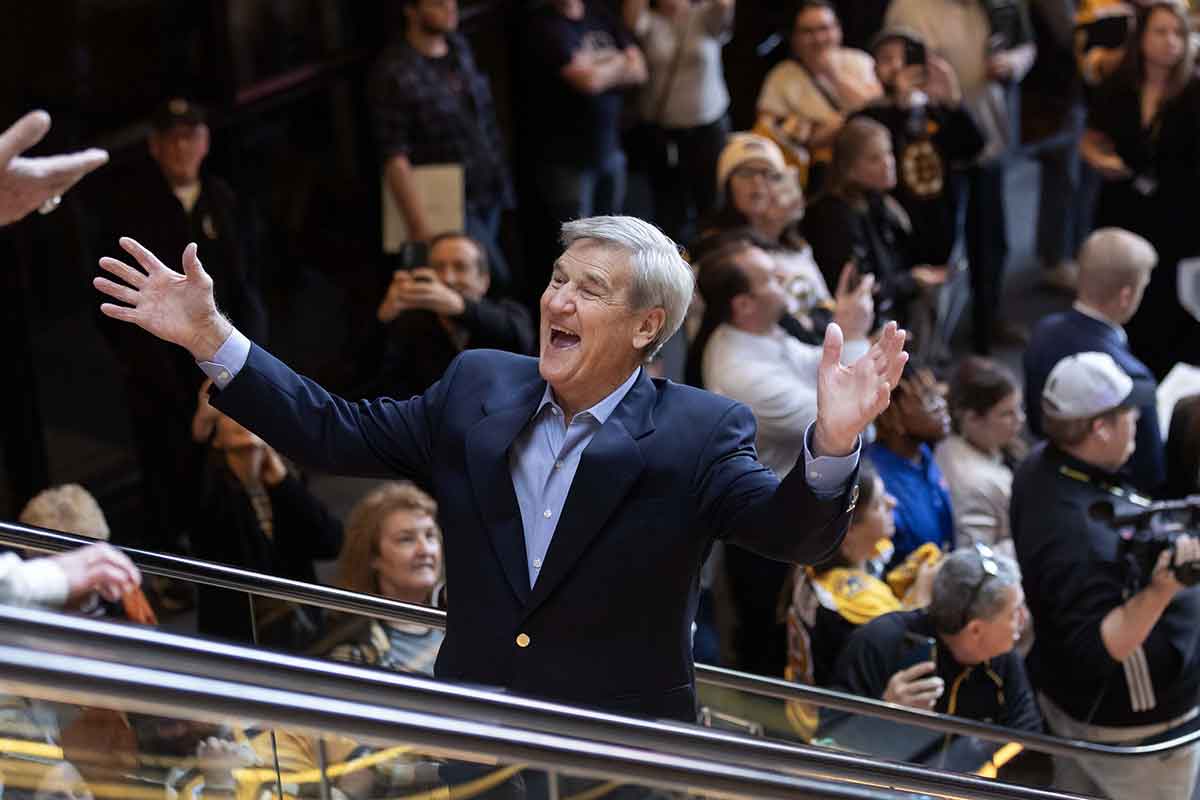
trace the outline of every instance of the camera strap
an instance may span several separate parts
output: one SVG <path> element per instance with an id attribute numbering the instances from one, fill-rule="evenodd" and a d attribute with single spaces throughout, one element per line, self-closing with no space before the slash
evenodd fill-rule
<path id="1" fill-rule="evenodd" d="M 1084 472 L 1065 465 L 1060 465 L 1058 472 L 1063 476 L 1075 481 L 1093 486 L 1115 497 L 1122 499 L 1139 506 L 1148 507 L 1152 504 L 1152 500 L 1129 489 L 1096 478 Z"/>

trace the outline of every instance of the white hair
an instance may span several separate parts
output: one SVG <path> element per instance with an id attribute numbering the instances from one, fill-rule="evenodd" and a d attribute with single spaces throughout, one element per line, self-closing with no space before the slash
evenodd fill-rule
<path id="1" fill-rule="evenodd" d="M 657 336 L 643 351 L 644 361 L 649 362 L 681 326 L 692 298 L 694 287 L 693 272 L 672 240 L 656 227 L 638 218 L 627 216 L 597 216 L 565 222 L 561 230 L 561 243 L 565 248 L 582 239 L 591 239 L 621 248 L 630 254 L 633 277 L 630 293 L 630 305 L 637 311 L 661 306 L 665 312 L 665 321 Z"/>

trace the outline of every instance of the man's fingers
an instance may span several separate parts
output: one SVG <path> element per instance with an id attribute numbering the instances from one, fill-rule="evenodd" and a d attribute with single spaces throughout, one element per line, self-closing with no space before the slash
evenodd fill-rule
<path id="1" fill-rule="evenodd" d="M 44 111 L 38 110 L 27 113 L 0 135 L 0 168 L 8 164 L 11 160 L 35 145 L 42 139 L 49 130 L 51 122 L 49 114 Z"/>
<path id="2" fill-rule="evenodd" d="M 99 260 L 99 266 L 106 271 L 120 279 L 129 285 L 139 289 L 147 282 L 146 274 L 116 259 L 104 257 Z"/>
<path id="3" fill-rule="evenodd" d="M 127 286 L 113 282 L 103 277 L 97 277 L 93 279 L 93 284 L 96 289 L 113 298 L 132 306 L 136 306 L 139 299 L 139 293 L 135 290 Z"/>
<path id="4" fill-rule="evenodd" d="M 195 279 L 200 277 L 205 273 L 198 257 L 198 246 L 194 241 L 186 246 L 182 256 L 182 265 L 184 274 L 189 278 Z"/>
<path id="5" fill-rule="evenodd" d="M 149 273 L 160 272 L 172 272 L 152 253 L 131 237 L 121 237 L 118 242 L 124 250 L 135 258 L 139 265 Z"/>
<path id="6" fill-rule="evenodd" d="M 99 310 L 106 316 L 115 319 L 135 324 L 139 324 L 139 318 L 137 314 L 137 309 L 110 303 L 102 303 Z"/>
<path id="7" fill-rule="evenodd" d="M 937 666 L 931 661 L 924 661 L 907 668 L 900 673 L 906 682 L 912 682 L 935 671 Z"/>
<path id="8" fill-rule="evenodd" d="M 843 333 L 839 325 L 831 322 L 826 329 L 823 346 L 821 362 L 819 368 L 820 374 L 835 368 L 840 364 L 844 341 Z"/>
<path id="9" fill-rule="evenodd" d="M 106 150 L 95 148 L 79 152 L 33 159 L 47 182 L 46 186 L 49 191 L 58 194 L 64 193 L 88 173 L 101 166 L 110 159 Z"/>

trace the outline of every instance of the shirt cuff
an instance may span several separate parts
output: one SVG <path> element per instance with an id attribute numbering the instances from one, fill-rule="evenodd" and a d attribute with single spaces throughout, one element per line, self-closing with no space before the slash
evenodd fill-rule
<path id="1" fill-rule="evenodd" d="M 251 344 L 250 340 L 235 328 L 214 355 L 211 361 L 196 362 L 200 369 L 213 381 L 217 388 L 223 390 L 238 374 L 248 358 Z"/>
<path id="2" fill-rule="evenodd" d="M 845 456 L 829 456 L 815 457 L 811 449 L 815 421 L 806 429 L 804 437 L 804 460 L 803 467 L 808 485 L 819 500 L 834 500 L 849 488 L 850 479 L 858 465 L 861 451 L 861 436 L 857 441 L 853 452 Z"/>
<path id="3" fill-rule="evenodd" d="M 19 582 L 24 585 L 21 593 L 28 604 L 56 607 L 62 606 L 69 597 L 69 582 L 65 570 L 50 558 L 42 557 L 22 562 L 18 567 Z"/>

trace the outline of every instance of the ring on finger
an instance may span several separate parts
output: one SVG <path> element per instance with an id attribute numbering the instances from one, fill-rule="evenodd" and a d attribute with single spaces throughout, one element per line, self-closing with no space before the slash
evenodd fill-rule
<path id="1" fill-rule="evenodd" d="M 60 195 L 54 195 L 46 200 L 39 206 L 38 211 L 41 215 L 47 215 L 54 211 L 61 204 L 62 196 Z"/>

